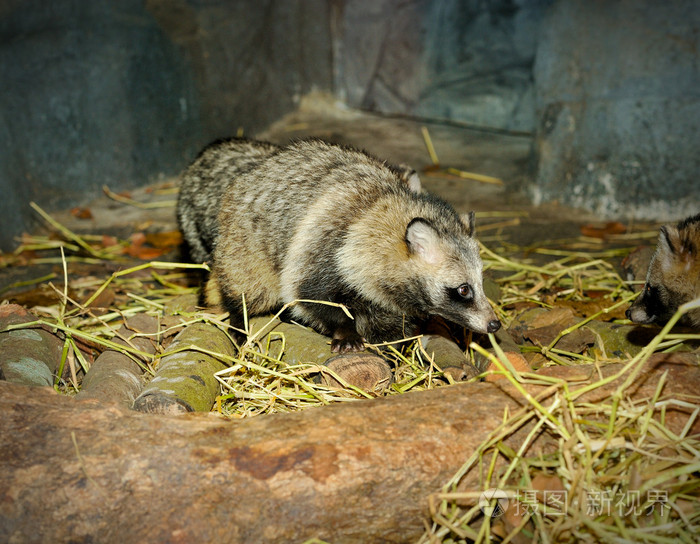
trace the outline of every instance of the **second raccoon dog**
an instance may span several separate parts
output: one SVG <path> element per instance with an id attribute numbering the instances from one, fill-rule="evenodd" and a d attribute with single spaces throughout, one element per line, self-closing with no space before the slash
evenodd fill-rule
<path id="1" fill-rule="evenodd" d="M 675 225 L 668 225 L 661 227 L 656 250 L 649 266 L 643 291 L 626 312 L 627 317 L 637 323 L 665 323 L 678 309 L 683 304 L 700 297 L 700 213 L 682 221 Z M 700 329 L 700 309 L 695 309 L 686 313 L 678 323 Z"/>
<path id="2" fill-rule="evenodd" d="M 291 316 L 332 337 L 332 350 L 341 352 L 364 349 L 363 338 L 372 343 L 396 340 L 415 333 L 417 325 L 429 315 L 437 315 L 478 332 L 495 332 L 501 326 L 483 292 L 481 259 L 474 235 L 473 213 L 465 224 L 451 206 L 436 197 L 412 191 L 395 169 L 363 152 L 315 140 L 296 142 L 260 160 L 255 166 L 238 176 L 224 193 L 218 218 L 219 234 L 214 253 L 211 280 L 218 287 L 224 307 L 230 312 L 232 325 L 243 323 L 243 293 L 249 315 L 266 313 L 294 300 L 326 301 L 346 305 L 354 319 L 337 306 L 306 302 L 295 303 L 290 309 Z"/>

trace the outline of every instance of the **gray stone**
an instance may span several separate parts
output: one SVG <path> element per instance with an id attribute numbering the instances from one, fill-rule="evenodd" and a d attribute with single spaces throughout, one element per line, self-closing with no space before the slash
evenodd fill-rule
<path id="1" fill-rule="evenodd" d="M 13 249 L 15 237 L 23 231 L 36 229 L 36 217 L 27 204 L 31 199 L 48 209 L 77 205 L 97 195 L 105 183 L 115 190 L 133 188 L 161 175 L 176 175 L 206 143 L 216 138 L 233 135 L 240 127 L 247 133 L 254 132 L 293 108 L 301 95 L 315 88 L 329 90 L 331 83 L 328 7 L 324 1 L 260 2 L 256 0 L 205 3 L 157 0 L 94 1 L 58 0 L 48 5 L 38 0 L 6 3 L 0 15 L 0 178 L 2 228 L 0 232 L 0 249 Z"/>
<path id="2" fill-rule="evenodd" d="M 678 219 L 700 210 L 700 154 L 700 106 L 697 34 L 700 17 L 700 4 L 691 0 L 661 3 L 650 0 L 625 0 L 609 3 L 572 0 L 555 4 L 542 28 L 535 73 L 539 126 L 536 146 L 539 166 L 536 184 L 530 189 L 535 203 L 554 199 L 593 211 L 605 217 L 632 217 L 644 219 Z"/>
<path id="3" fill-rule="evenodd" d="M 533 131 L 535 126 L 532 69 L 540 20 L 551 0 L 497 0 L 486 2 L 452 0 L 439 2 L 424 0 L 401 2 L 393 0 L 357 0 L 344 2 L 335 44 L 337 53 L 336 91 L 351 106 L 385 113 L 418 115 L 501 129 Z"/>

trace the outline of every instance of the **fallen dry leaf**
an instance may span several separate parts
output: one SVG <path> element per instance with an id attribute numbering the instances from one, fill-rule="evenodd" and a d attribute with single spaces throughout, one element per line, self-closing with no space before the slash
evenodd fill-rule
<path id="1" fill-rule="evenodd" d="M 532 372 L 532 369 L 525 358 L 519 353 L 510 351 L 504 353 L 517 372 Z M 505 378 L 505 376 L 498 374 L 490 374 L 485 377 L 485 381 L 494 382 Z M 491 362 L 486 370 L 489 371 L 498 371 L 499 367 L 495 364 Z"/>
<path id="2" fill-rule="evenodd" d="M 107 235 L 103 235 L 102 238 L 102 246 L 105 247 L 110 247 L 118 244 L 119 242 L 118 238 L 114 236 Z"/>
<path id="3" fill-rule="evenodd" d="M 592 331 L 585 328 L 579 328 L 563 336 L 557 342 L 554 347 L 567 352 L 580 354 L 590 345 L 594 344 L 596 338 Z M 531 341 L 534 345 L 541 346 L 548 346 L 564 328 L 554 325 L 531 330 L 525 333 L 524 337 Z"/>
<path id="4" fill-rule="evenodd" d="M 144 246 L 147 240 L 147 236 L 142 232 L 136 232 L 130 236 L 130 244 L 122 252 L 132 257 L 144 260 L 152 260 L 162 256 L 163 254 L 167 253 L 167 250 L 162 248 L 156 248 L 148 246 Z"/>
<path id="5" fill-rule="evenodd" d="M 560 306 L 571 308 L 578 317 L 586 318 L 609 308 L 610 306 L 610 301 L 602 298 L 597 298 L 594 300 L 583 300 L 579 301 L 563 300 L 559 302 Z M 619 307 L 612 311 L 608 311 L 604 316 L 600 315 L 598 319 L 611 321 L 617 319 L 625 319 L 625 312 L 627 307 Z"/>
<path id="6" fill-rule="evenodd" d="M 180 230 L 176 230 L 172 231 L 167 231 L 155 233 L 146 233 L 146 242 L 152 246 L 157 248 L 168 249 L 168 250 L 178 246 L 182 243 L 182 236 Z"/>
<path id="7" fill-rule="evenodd" d="M 621 222 L 608 222 L 603 225 L 589 224 L 584 225 L 580 227 L 581 234 L 588 237 L 604 239 L 611 235 L 622 234 L 626 232 L 626 228 Z"/>
<path id="8" fill-rule="evenodd" d="M 567 498 L 566 489 L 561 480 L 558 476 L 541 473 L 535 476 L 531 481 L 531 489 L 536 491 L 537 501 L 561 512 L 566 511 L 566 504 Z"/>
<path id="9" fill-rule="evenodd" d="M 93 300 L 89 306 L 92 310 L 95 315 L 104 315 L 109 309 L 113 303 L 116 297 L 115 292 L 110 288 L 106 288 Z"/>
<path id="10" fill-rule="evenodd" d="M 139 259 L 148 261 L 157 259 L 163 256 L 167 251 L 158 248 L 144 247 L 139 247 L 129 252 L 129 255 Z"/>
<path id="11" fill-rule="evenodd" d="M 79 219 L 87 220 L 93 218 L 90 208 L 75 207 L 70 210 L 71 215 Z"/>
<path id="12" fill-rule="evenodd" d="M 505 511 L 502 517 L 497 522 L 501 525 L 505 533 L 503 538 L 509 534 L 523 523 L 525 518 L 530 515 L 526 508 L 515 501 L 511 501 Z M 528 544 L 532 542 L 532 537 L 534 525 L 530 519 L 524 525 L 525 532 L 522 530 L 514 535 L 510 542 L 517 544 Z"/>
<path id="13" fill-rule="evenodd" d="M 533 329 L 542 328 L 552 326 L 560 326 L 562 329 L 568 327 L 574 324 L 576 320 L 573 310 L 571 308 L 561 307 L 556 307 L 535 316 L 532 320 L 529 325 Z"/>

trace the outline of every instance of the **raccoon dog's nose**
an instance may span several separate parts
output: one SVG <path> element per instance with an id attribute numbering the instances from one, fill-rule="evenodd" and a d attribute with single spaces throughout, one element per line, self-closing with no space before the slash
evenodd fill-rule
<path id="1" fill-rule="evenodd" d="M 501 326 L 501 322 L 500 321 L 496 319 L 489 322 L 487 326 L 487 331 L 490 333 L 494 333 L 499 330 Z"/>
<path id="2" fill-rule="evenodd" d="M 630 309 L 627 309 L 625 313 L 625 314 L 627 318 L 627 319 L 631 320 L 632 319 L 631 317 L 631 313 Z"/>

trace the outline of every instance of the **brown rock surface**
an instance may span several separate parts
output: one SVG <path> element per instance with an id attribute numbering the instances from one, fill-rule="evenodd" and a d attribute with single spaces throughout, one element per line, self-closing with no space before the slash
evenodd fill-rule
<path id="1" fill-rule="evenodd" d="M 470 383 L 372 400 L 333 405 L 294 413 L 263 416 L 235 422 L 215 419 L 210 415 L 154 416 L 54 395 L 51 390 L 0 383 L 0 432 L 4 438 L 0 445 L 0 541 L 167 541 L 286 542 L 317 538 L 334 542 L 363 541 L 401 542 L 415 539 L 423 532 L 429 494 L 439 490 L 500 421 L 505 407 L 512 413 L 527 403 L 513 387 L 501 380 L 498 384 Z M 700 371 L 693 356 L 663 355 L 647 363 L 629 395 L 652 395 L 663 371 L 668 373 L 664 395 L 680 398 L 697 393 Z M 590 376 L 598 380 L 598 370 L 587 366 L 546 369 L 541 372 L 564 379 Z M 688 417 L 669 409 L 669 427 L 679 430 Z M 619 381 L 587 395 L 589 402 L 613 390 Z M 522 443 L 525 427 L 507 438 L 512 448 Z M 478 486 L 478 474 L 468 472 L 462 484 Z M 548 444 L 537 438 L 528 454 Z M 602 374 L 619 371 L 620 365 L 610 365 Z M 531 386 L 528 390 L 535 395 L 545 388 Z M 573 389 L 587 382 L 578 380 Z"/>

